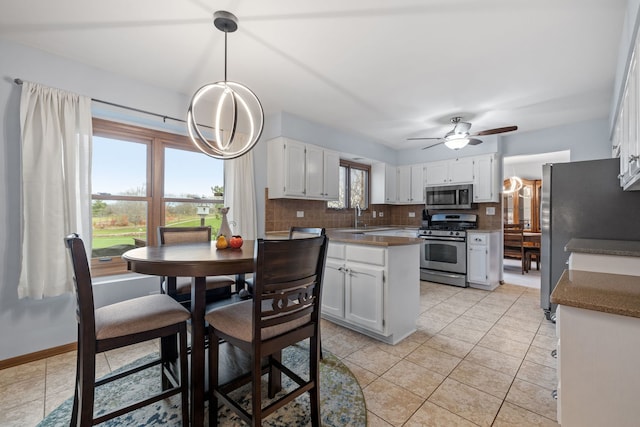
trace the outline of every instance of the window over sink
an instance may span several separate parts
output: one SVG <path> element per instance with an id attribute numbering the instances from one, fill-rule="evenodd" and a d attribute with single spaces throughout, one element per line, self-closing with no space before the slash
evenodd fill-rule
<path id="1" fill-rule="evenodd" d="M 327 202 L 327 207 L 333 209 L 349 209 L 358 206 L 362 209 L 367 209 L 369 204 L 370 196 L 370 165 L 362 164 L 341 159 L 339 170 L 339 197 L 337 201 L 331 201 Z"/>

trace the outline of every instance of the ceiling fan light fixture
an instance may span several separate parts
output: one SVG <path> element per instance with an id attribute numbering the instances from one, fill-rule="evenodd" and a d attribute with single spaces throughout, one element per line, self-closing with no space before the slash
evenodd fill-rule
<path id="1" fill-rule="evenodd" d="M 457 150 L 465 147 L 469 142 L 469 140 L 466 135 L 463 134 L 459 135 L 453 135 L 446 138 L 444 144 L 450 149 Z"/>

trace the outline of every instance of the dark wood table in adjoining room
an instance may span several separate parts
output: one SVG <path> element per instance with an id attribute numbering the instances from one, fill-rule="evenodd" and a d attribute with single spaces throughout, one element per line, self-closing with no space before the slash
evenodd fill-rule
<path id="1" fill-rule="evenodd" d="M 192 319 L 190 392 L 191 396 L 191 412 L 190 417 L 192 425 L 202 426 L 204 422 L 205 384 L 205 341 L 206 327 L 204 319 L 205 311 L 206 277 L 221 275 L 243 275 L 254 271 L 254 241 L 245 241 L 242 247 L 237 249 L 216 250 L 215 242 L 207 243 L 196 243 L 141 247 L 127 251 L 122 257 L 128 264 L 128 269 L 133 272 L 150 275 L 161 276 L 192 277 L 191 298 L 192 304 L 191 311 Z"/>

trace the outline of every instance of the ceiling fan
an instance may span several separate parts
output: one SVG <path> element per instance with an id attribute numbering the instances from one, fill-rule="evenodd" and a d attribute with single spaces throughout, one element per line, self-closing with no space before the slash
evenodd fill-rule
<path id="1" fill-rule="evenodd" d="M 424 147 L 423 150 L 429 148 L 442 144 L 445 144 L 448 148 L 456 150 L 464 147 L 467 145 L 477 145 L 482 143 L 483 141 L 476 138 L 471 138 L 474 136 L 483 136 L 496 134 L 514 131 L 518 129 L 517 126 L 512 126 L 490 129 L 474 133 L 470 133 L 471 123 L 462 121 L 462 117 L 457 116 L 450 119 L 450 121 L 454 126 L 452 130 L 447 133 L 444 137 L 437 138 L 425 137 L 419 137 L 407 138 L 407 140 L 441 140 L 440 142 Z"/>

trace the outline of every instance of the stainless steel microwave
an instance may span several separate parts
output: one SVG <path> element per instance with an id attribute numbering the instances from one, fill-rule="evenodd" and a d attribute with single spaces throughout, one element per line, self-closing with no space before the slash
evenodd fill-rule
<path id="1" fill-rule="evenodd" d="M 425 193 L 426 209 L 472 209 L 472 184 L 467 184 L 465 185 L 431 186 L 425 187 Z"/>

